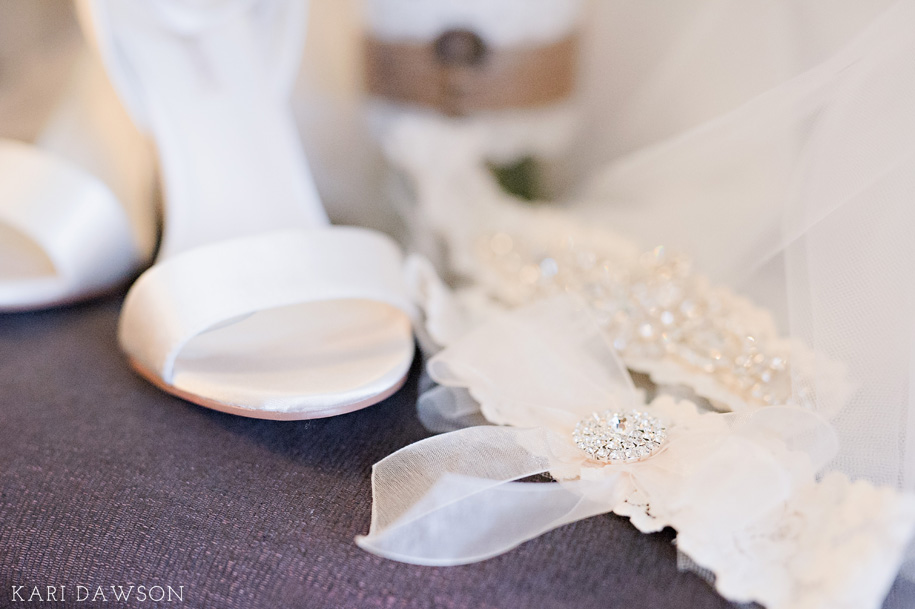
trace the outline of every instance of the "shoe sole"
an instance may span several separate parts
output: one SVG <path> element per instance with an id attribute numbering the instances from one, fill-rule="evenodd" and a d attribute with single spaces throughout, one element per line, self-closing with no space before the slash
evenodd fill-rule
<path id="1" fill-rule="evenodd" d="M 391 387 L 383 392 L 367 399 L 352 403 L 345 404 L 335 408 L 314 411 L 286 412 L 246 408 L 216 401 L 178 388 L 167 384 L 157 375 L 132 358 L 128 357 L 130 365 L 136 373 L 159 389 L 169 394 L 195 404 L 212 410 L 249 418 L 280 421 L 293 421 L 325 418 L 353 412 L 376 404 L 390 397 L 403 387 L 409 375 L 409 372 Z"/>
<path id="2" fill-rule="evenodd" d="M 0 305 L 0 315 L 5 314 L 10 314 L 31 313 L 61 309 L 84 304 L 114 296 L 122 290 L 127 283 L 126 281 L 121 281 L 114 285 L 107 286 L 75 296 L 54 300 L 10 306 L 4 306 Z"/>

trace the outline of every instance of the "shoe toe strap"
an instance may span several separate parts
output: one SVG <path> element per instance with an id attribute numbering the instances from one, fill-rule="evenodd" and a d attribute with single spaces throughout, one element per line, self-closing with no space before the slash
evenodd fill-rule
<path id="1" fill-rule="evenodd" d="M 172 384 L 176 360 L 183 347 L 194 337 L 210 329 L 226 325 L 260 311 L 309 302 L 357 299 L 387 303 L 415 320 L 415 308 L 407 296 L 402 273 L 402 257 L 399 247 L 388 237 L 372 231 L 351 227 L 284 230 L 224 241 L 189 250 L 156 264 L 139 278 L 128 294 L 122 311 L 119 332 L 121 344 L 136 363 L 157 374 L 168 384 Z"/>
<path id="2" fill-rule="evenodd" d="M 127 214 L 112 192 L 103 182 L 63 160 L 26 144 L 0 139 L 0 222 L 37 244 L 49 258 L 61 289 L 84 292 L 107 285 L 125 276 L 140 263 L 140 255 L 133 238 Z"/>

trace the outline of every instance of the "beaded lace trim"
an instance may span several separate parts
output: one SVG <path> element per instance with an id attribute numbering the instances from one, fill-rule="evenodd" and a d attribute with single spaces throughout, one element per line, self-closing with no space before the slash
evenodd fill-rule
<path id="1" fill-rule="evenodd" d="M 570 292 L 585 298 L 611 343 L 632 368 L 650 368 L 649 362 L 666 357 L 693 372 L 712 376 L 723 387 L 752 405 L 786 403 L 791 398 L 791 379 L 788 371 L 790 346 L 779 340 L 768 317 L 728 290 L 712 288 L 704 277 L 693 274 L 688 260 L 658 247 L 632 259 L 622 259 L 616 254 L 566 236 L 547 247 L 538 247 L 504 231 L 483 235 L 477 243 L 476 254 L 500 279 L 489 283 L 497 300 L 513 308 L 553 294 Z"/>

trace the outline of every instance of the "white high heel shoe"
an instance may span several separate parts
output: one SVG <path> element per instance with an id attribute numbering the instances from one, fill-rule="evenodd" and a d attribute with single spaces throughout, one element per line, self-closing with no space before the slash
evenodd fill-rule
<path id="1" fill-rule="evenodd" d="M 243 0 L 203 4 L 177 1 L 83 0 L 79 5 L 84 25 L 93 32 L 114 84 L 135 120 L 153 136 L 158 148 L 165 195 L 165 227 L 158 260 L 132 287 L 123 306 L 119 332 L 121 344 L 138 372 L 164 390 L 201 405 L 229 413 L 268 419 L 304 419 L 335 415 L 371 405 L 394 393 L 404 382 L 413 358 L 411 319 L 415 313 L 403 285 L 400 250 L 388 237 L 360 228 L 330 227 L 313 185 L 287 102 L 301 53 L 306 3 L 296 0 Z"/>
<path id="2" fill-rule="evenodd" d="M 98 60 L 86 47 L 75 61 L 69 85 L 33 144 L 0 139 L 0 312 L 32 310 L 77 302 L 120 286 L 150 260 L 155 245 L 154 166 L 151 148 L 127 117 Z"/>

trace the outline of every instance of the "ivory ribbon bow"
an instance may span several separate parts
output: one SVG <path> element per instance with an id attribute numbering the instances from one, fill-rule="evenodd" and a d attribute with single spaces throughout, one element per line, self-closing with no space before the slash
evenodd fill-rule
<path id="1" fill-rule="evenodd" d="M 741 602 L 757 601 L 771 608 L 879 607 L 899 567 L 905 545 L 915 529 L 915 498 L 830 473 L 819 483 L 815 477 L 836 451 L 836 438 L 829 423 L 815 413 L 795 407 L 771 406 L 740 415 L 702 412 L 693 404 L 662 396 L 646 405 L 614 351 L 606 344 L 584 308 L 563 296 L 505 314 L 480 326 L 429 361 L 429 374 L 443 387 L 425 395 L 420 408 L 441 418 L 474 398 L 488 423 L 434 436 L 401 449 L 373 466 L 374 505 L 370 533 L 356 539 L 361 548 L 384 557 L 414 564 L 444 566 L 470 563 L 495 556 L 558 526 L 610 511 L 627 517 L 646 533 L 670 526 L 678 531 L 677 549 L 715 576 L 715 587 L 726 598 Z M 635 463 L 605 463 L 592 459 L 572 441 L 575 424 L 597 412 L 639 410 L 664 422 L 668 438 L 654 455 Z M 556 482 L 520 482 L 523 478 L 547 472 Z"/>

